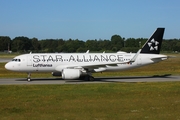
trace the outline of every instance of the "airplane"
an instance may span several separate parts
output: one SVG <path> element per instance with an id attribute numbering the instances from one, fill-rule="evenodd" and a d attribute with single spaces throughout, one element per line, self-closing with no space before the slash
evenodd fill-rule
<path id="1" fill-rule="evenodd" d="M 157 28 L 153 34 L 146 42 L 140 50 L 136 53 L 116 52 L 118 53 L 89 53 L 89 49 L 86 53 L 33 53 L 25 54 L 17 56 L 14 58 L 9 62 L 5 64 L 5 68 L 8 70 L 20 72 L 24 72 L 28 73 L 27 80 L 27 81 L 31 81 L 31 73 L 40 72 L 51 72 L 53 76 L 61 76 L 63 80 L 64 79 L 75 79 L 94 80 L 92 73 L 98 72 L 115 71 L 120 71 L 139 67 L 159 62 L 168 58 L 168 56 L 160 54 L 161 44 L 162 44 L 163 36 L 165 28 Z"/>

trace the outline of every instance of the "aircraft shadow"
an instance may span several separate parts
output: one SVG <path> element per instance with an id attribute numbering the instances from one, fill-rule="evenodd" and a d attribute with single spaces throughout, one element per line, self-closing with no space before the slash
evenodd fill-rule
<path id="1" fill-rule="evenodd" d="M 57 81 L 64 80 L 62 78 L 32 78 L 31 81 Z M 21 78 L 23 79 L 20 78 L 15 80 L 18 81 L 27 81 L 27 79 L 25 78 Z"/>
<path id="2" fill-rule="evenodd" d="M 163 74 L 165 75 L 161 75 L 145 76 L 133 76 L 132 78 L 132 76 L 112 77 L 97 77 L 93 80 L 95 81 L 76 80 L 64 80 L 61 78 L 32 78 L 31 81 L 64 81 L 68 83 L 69 82 L 76 82 L 74 83 L 81 82 L 126 82 L 122 80 L 134 80 L 138 79 L 136 80 L 140 79 L 143 80 L 141 79 L 156 78 L 170 78 L 171 76 L 171 74 Z M 28 80 L 23 78 L 21 79 L 16 79 L 16 81 L 26 81 Z"/>
<path id="3" fill-rule="evenodd" d="M 77 80 L 79 81 L 75 80 L 77 81 L 73 80 L 69 80 L 65 82 L 125 82 L 125 80 L 136 80 L 135 82 L 139 80 L 140 79 L 156 78 L 170 78 L 171 76 L 171 74 L 163 74 L 165 75 L 160 75 L 146 76 L 132 76 L 134 77 L 130 76 L 124 76 L 120 77 L 122 76 L 118 77 L 97 77 L 93 80 L 95 81 L 91 81 Z M 134 81 L 130 81 L 132 82 Z"/>
<path id="4" fill-rule="evenodd" d="M 171 74 L 163 74 L 165 75 L 160 75 L 146 76 L 124 76 L 120 77 L 122 76 L 118 77 L 98 77 L 101 79 L 139 79 L 152 78 L 165 78 L 171 76 Z M 97 77 L 97 79 L 98 79 L 98 78 Z"/>

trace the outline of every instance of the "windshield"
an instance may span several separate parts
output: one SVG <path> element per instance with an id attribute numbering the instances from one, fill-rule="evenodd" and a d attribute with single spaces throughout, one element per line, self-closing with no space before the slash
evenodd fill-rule
<path id="1" fill-rule="evenodd" d="M 12 59 L 12 61 L 19 62 L 21 62 L 21 59 Z"/>

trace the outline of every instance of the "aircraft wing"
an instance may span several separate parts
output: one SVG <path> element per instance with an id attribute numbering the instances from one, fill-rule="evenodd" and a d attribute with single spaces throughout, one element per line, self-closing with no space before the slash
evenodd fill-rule
<path id="1" fill-rule="evenodd" d="M 141 51 L 141 48 L 134 56 L 130 61 L 122 62 L 116 62 L 106 63 L 108 62 L 104 63 L 85 63 L 81 64 L 67 65 L 61 65 L 56 67 L 55 70 L 60 71 L 60 72 L 64 69 L 66 68 L 71 69 L 83 69 L 81 68 L 86 69 L 87 69 L 91 71 L 95 69 L 97 69 L 102 68 L 100 69 L 104 68 L 103 69 L 108 66 L 117 66 L 117 64 L 125 64 L 125 63 L 129 64 L 135 62 L 136 58 L 137 58 Z"/>
<path id="2" fill-rule="evenodd" d="M 118 63 L 115 62 L 113 63 L 108 63 L 110 64 L 104 63 L 96 63 L 86 64 L 82 64 L 76 65 L 78 64 L 74 65 L 61 65 L 56 67 L 55 70 L 60 71 L 60 72 L 64 69 L 66 68 L 71 69 L 83 69 L 81 68 L 86 69 L 87 69 L 91 71 L 95 69 L 102 68 L 102 67 L 106 67 L 108 65 L 118 66 L 116 65 L 121 63 L 123 62 L 116 62 Z M 125 63 L 124 61 L 123 63 Z"/>

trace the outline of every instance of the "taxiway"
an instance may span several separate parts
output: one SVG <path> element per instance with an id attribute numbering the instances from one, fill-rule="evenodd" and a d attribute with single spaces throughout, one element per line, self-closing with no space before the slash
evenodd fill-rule
<path id="1" fill-rule="evenodd" d="M 7 58 L 0 58 L 0 63 L 6 63 L 12 60 L 13 59 Z"/>
<path id="2" fill-rule="evenodd" d="M 94 79 L 96 80 L 92 81 L 74 80 L 63 80 L 59 78 L 35 78 L 31 80 L 33 81 L 27 82 L 28 81 L 24 78 L 1 78 L 0 81 L 0 85 L 23 85 L 40 84 L 87 84 L 104 83 L 110 83 L 127 82 L 133 83 L 140 82 L 166 82 L 179 81 L 180 83 L 180 76 L 174 76 L 164 75 L 160 76 L 156 75 L 157 76 L 146 76 L 126 77 L 105 77 L 107 78 L 99 77 Z"/>

